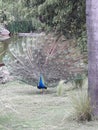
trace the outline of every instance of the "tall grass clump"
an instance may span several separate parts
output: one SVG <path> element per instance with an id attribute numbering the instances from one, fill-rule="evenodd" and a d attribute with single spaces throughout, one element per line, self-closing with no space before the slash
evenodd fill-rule
<path id="1" fill-rule="evenodd" d="M 68 91 L 72 91 L 74 88 L 74 84 L 73 86 L 72 82 L 65 82 L 64 80 L 60 80 L 57 86 L 57 95 L 60 96 L 67 92 Z"/>
<path id="2" fill-rule="evenodd" d="M 84 91 L 82 90 L 77 93 L 73 95 L 72 93 L 71 99 L 71 103 L 73 110 L 74 116 L 75 114 L 75 119 L 78 121 L 91 121 L 92 119 L 92 109 L 90 103 L 90 99 L 89 99 L 87 91 Z"/>
<path id="3" fill-rule="evenodd" d="M 82 89 L 83 85 L 84 87 L 86 77 L 83 73 L 82 75 L 80 74 L 79 74 L 75 77 L 74 78 L 72 81 L 72 85 L 76 88 L 78 88 Z"/>
<path id="4" fill-rule="evenodd" d="M 63 94 L 64 90 L 64 81 L 62 80 L 58 83 L 57 88 L 57 95 L 60 96 Z"/>

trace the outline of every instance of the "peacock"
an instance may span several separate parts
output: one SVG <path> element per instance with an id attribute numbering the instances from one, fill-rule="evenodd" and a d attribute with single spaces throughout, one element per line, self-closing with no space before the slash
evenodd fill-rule
<path id="1" fill-rule="evenodd" d="M 52 47 L 50 49 L 47 55 L 45 62 L 43 66 L 46 65 L 48 60 L 49 56 L 52 56 L 55 49 L 57 45 L 55 44 L 56 42 L 54 40 L 54 43 Z M 39 89 L 43 89 L 41 90 L 47 89 L 47 88 L 44 83 L 43 78 L 41 73 L 40 76 L 39 82 L 37 88 Z M 40 66 L 39 64 L 39 68 L 42 68 Z"/>
<path id="2" fill-rule="evenodd" d="M 47 89 L 47 88 L 44 83 L 43 78 L 43 76 L 41 74 L 40 77 L 39 82 L 37 88 L 39 89 L 43 89 L 41 90 Z"/>

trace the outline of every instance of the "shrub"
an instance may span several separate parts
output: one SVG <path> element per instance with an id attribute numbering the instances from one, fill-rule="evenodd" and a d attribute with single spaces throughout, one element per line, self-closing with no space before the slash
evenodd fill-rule
<path id="1" fill-rule="evenodd" d="M 32 21 L 14 21 L 9 23 L 8 23 L 7 27 L 10 32 L 12 33 L 16 32 L 14 33 L 23 32 L 28 32 L 36 30 L 35 29 L 32 24 Z"/>

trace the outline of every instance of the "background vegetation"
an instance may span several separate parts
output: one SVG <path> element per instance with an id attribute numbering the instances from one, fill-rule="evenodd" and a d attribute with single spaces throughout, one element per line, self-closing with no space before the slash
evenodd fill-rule
<path id="1" fill-rule="evenodd" d="M 86 51 L 86 36 L 85 17 L 85 0 L 71 0 L 73 1 L 67 0 L 24 0 L 0 0 L 0 6 L 1 12 L 0 14 L 1 22 L 4 22 L 10 31 L 13 32 L 17 33 L 18 32 L 22 32 L 39 31 L 53 31 L 57 33 L 55 34 L 62 35 L 63 35 L 67 38 L 74 38 L 77 40 L 77 44 L 80 46 L 81 50 L 82 51 Z"/>

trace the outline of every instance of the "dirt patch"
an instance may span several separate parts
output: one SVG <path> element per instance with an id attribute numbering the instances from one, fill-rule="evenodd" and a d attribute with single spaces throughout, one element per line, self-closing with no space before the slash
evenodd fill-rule
<path id="1" fill-rule="evenodd" d="M 42 92 L 35 87 L 18 82 L 11 82 L 0 86 L 0 130 L 85 130 L 83 129 L 90 130 L 96 130 L 98 129 L 98 125 L 97 121 L 93 121 L 89 123 L 79 123 L 73 120 L 72 116 L 71 115 L 71 108 L 69 96 L 70 95 L 70 91 L 66 91 L 64 95 L 62 96 L 57 96 L 56 89 L 57 88 L 48 88 L 48 90 L 42 93 Z M 76 90 L 72 90 L 75 92 L 76 92 Z"/>

